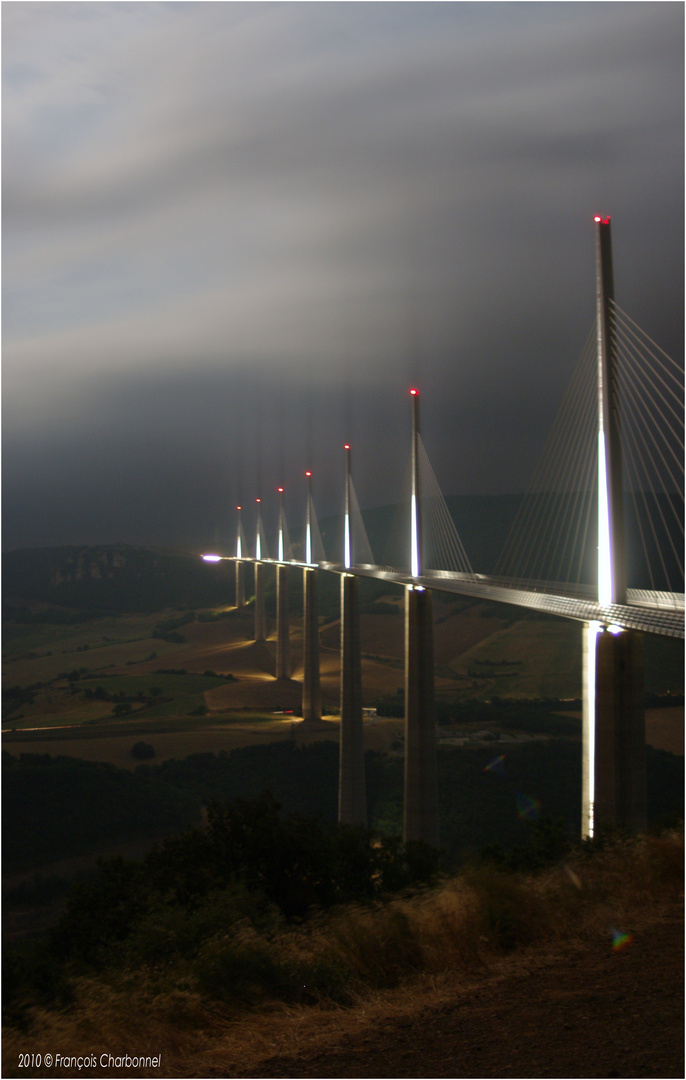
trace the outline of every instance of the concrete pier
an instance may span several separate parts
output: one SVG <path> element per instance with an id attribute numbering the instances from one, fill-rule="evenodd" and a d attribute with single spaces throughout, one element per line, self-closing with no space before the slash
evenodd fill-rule
<path id="1" fill-rule="evenodd" d="M 596 651 L 596 704 L 594 828 L 596 832 L 604 827 L 623 827 L 637 833 L 646 829 L 646 788 L 643 647 L 642 635 L 638 631 L 626 630 L 616 634 L 606 631 L 598 633 Z"/>
<path id="2" fill-rule="evenodd" d="M 288 582 L 288 568 L 284 565 L 277 565 L 276 570 L 277 613 L 276 652 L 276 680 L 286 680 L 291 678 L 290 653 L 289 621 Z"/>
<path id="3" fill-rule="evenodd" d="M 303 661 L 304 669 L 302 703 L 303 720 L 318 721 L 322 716 L 320 676 L 317 589 L 317 572 L 315 568 L 305 567 L 303 571 Z"/>
<path id="4" fill-rule="evenodd" d="M 240 611 L 244 608 L 245 604 L 244 563 L 238 559 L 235 563 L 235 590 L 236 608 Z"/>
<path id="5" fill-rule="evenodd" d="M 339 775 L 339 822 L 367 826 L 366 786 L 362 713 L 360 621 L 359 604 L 359 583 L 357 578 L 351 575 L 342 575 L 341 580 L 341 709 Z"/>
<path id="6" fill-rule="evenodd" d="M 405 596 L 405 775 L 404 798 L 404 841 L 422 841 L 436 848 L 439 843 L 438 788 L 436 730 L 434 707 L 433 623 L 431 591 L 408 585 Z"/>
<path id="7" fill-rule="evenodd" d="M 582 790 L 581 813 L 581 838 L 584 840 L 592 837 L 594 832 L 595 767 L 595 672 L 597 645 L 596 640 L 599 629 L 599 623 L 584 623 L 582 635 Z"/>
<path id="8" fill-rule="evenodd" d="M 255 608 L 254 612 L 255 618 L 255 628 L 254 637 L 255 641 L 262 641 L 266 640 L 266 616 L 264 586 L 264 565 L 260 562 L 256 561 L 254 564 Z"/>

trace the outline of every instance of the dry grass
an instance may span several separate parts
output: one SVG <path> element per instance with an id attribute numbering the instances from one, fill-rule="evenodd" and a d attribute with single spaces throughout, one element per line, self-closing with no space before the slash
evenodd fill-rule
<path id="1" fill-rule="evenodd" d="M 215 959 L 213 993 L 209 993 L 192 959 L 73 981 L 74 1003 L 62 1009 L 33 1009 L 28 1015 L 29 1031 L 7 1030 L 2 1044 L 6 1063 L 30 1045 L 32 1052 L 162 1054 L 162 1068 L 148 1074 L 160 1076 L 230 1075 L 255 1068 L 269 1056 L 345 1045 L 346 1038 L 372 1028 L 381 1020 L 413 1013 L 420 1007 L 437 1006 L 518 968 L 530 970 L 598 940 L 609 949 L 613 927 L 634 933 L 656 921 L 683 896 L 683 836 L 672 835 L 617 843 L 590 857 L 581 853 L 565 864 L 533 877 L 505 874 L 490 866 L 474 867 L 438 887 L 413 896 L 393 898 L 374 907 L 352 906 L 325 914 L 297 929 L 284 928 L 261 937 L 252 930 L 230 939 L 227 934 L 206 943 L 201 951 Z M 23 1075 L 78 1075 L 78 1071 L 44 1069 Z M 228 979 L 222 994 L 222 970 Z M 245 958 L 256 958 L 252 969 Z"/>

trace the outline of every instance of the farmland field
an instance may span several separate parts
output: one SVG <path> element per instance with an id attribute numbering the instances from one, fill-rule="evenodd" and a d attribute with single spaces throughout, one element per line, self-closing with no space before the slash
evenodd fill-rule
<path id="1" fill-rule="evenodd" d="M 188 819 L 190 798 L 197 814 L 205 795 L 184 786 L 186 776 L 219 799 L 271 785 L 296 807 L 336 814 L 340 623 L 331 617 L 319 620 L 323 720 L 317 724 L 301 721 L 302 655 L 300 619 L 291 616 L 291 680 L 274 679 L 275 641 L 254 642 L 252 613 L 223 609 L 183 613 L 174 608 L 154 613 L 90 619 L 74 625 L 7 625 L 4 636 L 3 747 L 10 754 L 6 767 L 34 793 L 34 777 L 61 786 L 65 814 L 76 812 L 71 849 L 60 832 L 52 842 L 40 807 L 17 788 L 13 813 L 5 817 L 5 836 L 14 860 L 14 874 L 5 873 L 4 888 L 33 886 L 35 875 L 70 879 L 103 853 L 152 843 Z M 573 711 L 551 719 L 564 727 L 561 739 L 539 708 L 533 727 L 521 721 L 489 699 L 512 703 L 539 696 L 578 698 L 580 691 L 579 627 L 559 620 L 527 619 L 509 609 L 437 598 L 435 605 L 436 703 L 459 711 L 459 725 L 447 718 L 439 760 L 444 776 L 442 819 L 449 839 L 461 838 L 465 827 L 475 843 L 488 841 L 482 797 L 483 755 L 494 751 L 484 744 L 460 746 L 465 736 L 487 727 L 489 738 L 509 737 L 508 760 L 530 761 L 531 782 L 550 804 L 576 806 L 579 747 Z M 374 802 L 373 827 L 394 832 L 401 828 L 403 731 L 403 613 L 401 593 L 381 596 L 378 615 L 368 603 L 362 618 L 363 704 L 391 703 L 396 714 L 364 719 L 365 750 L 372 752 L 368 781 Z M 680 692 L 684 685 L 679 643 L 652 642 L 646 650 L 649 687 L 656 693 Z M 683 705 L 647 711 L 647 741 L 659 752 L 683 755 Z M 100 838 L 84 833 L 86 797 Z M 151 751 L 147 773 L 132 750 L 142 742 Z M 320 767 L 298 771 L 297 761 L 322 752 Z M 141 809 L 129 816 L 127 778 Z M 99 768 L 110 795 L 102 802 L 95 776 Z M 546 795 L 550 770 L 559 757 L 557 778 Z M 26 919 L 48 917 L 39 904 Z M 24 926 L 23 900 L 12 917 Z M 21 834 L 17 807 L 29 817 Z M 74 805 L 73 782 L 84 792 Z M 168 790 L 164 770 L 176 778 Z M 145 776 L 158 777 L 149 791 Z M 251 765 L 245 770 L 232 752 Z"/>
<path id="2" fill-rule="evenodd" d="M 92 619 L 70 626 L 5 624 L 3 644 L 3 731 L 78 725 L 96 727 L 121 719 L 146 723 L 206 716 L 208 721 L 228 720 L 236 710 L 298 710 L 301 703 L 302 653 L 300 618 L 291 614 L 291 680 L 274 679 L 275 640 L 253 641 L 253 614 L 224 608 L 209 612 L 179 614 L 178 610 Z M 492 698 L 578 698 L 581 690 L 581 636 L 578 624 L 564 620 L 525 616 L 501 605 L 467 602 L 437 595 L 435 607 L 436 694 L 450 700 L 488 700 Z M 403 685 L 403 630 L 402 593 L 398 590 L 380 597 L 379 615 L 369 603 L 361 620 L 363 703 L 371 706 L 377 698 L 397 696 Z M 646 689 L 657 694 L 683 694 L 683 652 L 679 641 L 646 638 Z M 335 715 L 339 701 L 339 624 L 337 619 L 320 620 L 321 683 L 324 714 Z M 174 633 L 162 633 L 160 627 L 179 625 Z"/>

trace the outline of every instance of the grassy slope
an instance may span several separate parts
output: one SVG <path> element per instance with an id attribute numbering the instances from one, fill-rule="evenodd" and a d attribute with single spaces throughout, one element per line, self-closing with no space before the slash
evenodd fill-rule
<path id="1" fill-rule="evenodd" d="M 684 980 L 678 962 L 655 1002 L 642 996 L 640 978 L 632 979 L 632 947 L 650 958 L 651 934 L 667 924 L 677 944 L 683 933 L 683 837 L 674 836 L 611 847 L 591 858 L 572 852 L 563 864 L 535 875 L 505 875 L 489 867 L 478 868 L 413 897 L 392 898 L 374 907 L 348 906 L 301 927 L 258 926 L 247 936 L 230 930 L 220 905 L 191 922 L 167 920 L 157 934 L 138 935 L 126 964 L 71 981 L 71 999 L 19 1012 L 4 1029 L 3 1052 L 8 1068 L 29 1043 L 34 1053 L 90 1054 L 95 1044 L 117 1054 L 162 1054 L 162 1068 L 151 1071 L 129 1069 L 112 1075 L 205 1076 L 323 1076 L 367 1075 L 346 1072 L 345 1051 L 373 1049 L 385 1027 L 397 1020 L 394 1045 L 387 1048 L 392 1075 L 416 1075 L 401 1071 L 410 1046 L 422 1041 L 421 1027 L 458 1002 L 462 1011 L 489 1001 L 505 978 L 532 1017 L 544 1011 L 549 995 L 566 1001 L 566 1024 L 581 1056 L 577 1024 L 589 1031 L 589 1015 L 604 1005 L 605 968 L 621 966 L 625 974 L 621 994 L 615 986 L 607 1020 L 613 1030 L 623 1022 L 626 1001 L 637 1010 L 634 1028 L 651 1008 L 667 1011 Z M 501 1069 L 473 1075 L 509 1075 L 511 1050 L 523 1035 L 511 1030 L 508 1003 L 500 1000 L 500 1015 L 487 1017 L 474 1036 L 491 1046 L 502 1042 L 508 1056 Z M 543 969 L 553 971 L 555 986 L 542 999 L 531 995 L 533 974 Z M 617 956 L 612 951 L 612 927 L 631 930 L 637 941 Z M 681 1009 L 674 1030 L 659 1028 L 661 1041 L 684 1045 Z M 435 1024 L 424 1052 L 434 1052 L 447 1036 Z M 550 1053 L 569 1040 L 564 1029 L 550 1031 Z M 77 1069 L 52 1071 L 42 1066 L 31 1071 L 32 1076 L 79 1075 Z M 578 969 L 591 980 L 584 995 L 575 991 Z M 593 1049 L 587 1065 L 578 1065 L 580 1075 L 614 1075 L 592 1069 Z M 622 1075 L 680 1075 L 679 1071 L 645 1071 L 645 1067 Z M 328 1051 L 337 1058 L 332 1072 L 317 1056 Z M 649 1016 L 639 1039 L 643 1043 L 652 1024 Z M 213 935 L 212 918 L 224 924 Z M 543 1075 L 530 1066 L 527 1075 Z"/>

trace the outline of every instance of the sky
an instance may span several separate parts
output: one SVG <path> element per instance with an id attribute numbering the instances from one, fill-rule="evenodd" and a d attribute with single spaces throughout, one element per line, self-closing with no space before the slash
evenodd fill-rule
<path id="1" fill-rule="evenodd" d="M 253 528 L 254 499 L 261 496 L 267 530 L 276 526 L 277 486 L 284 486 L 290 531 L 304 521 L 305 470 L 311 469 L 318 517 L 342 510 L 345 442 L 351 443 L 355 487 L 363 509 L 396 502 L 410 453 L 410 386 L 420 387 L 422 436 L 444 494 L 498 494 L 525 490 L 595 315 L 595 212 L 611 216 L 617 302 L 672 357 L 683 355 L 684 11 L 682 3 L 28 3 L 5 0 L 2 6 L 3 148 L 3 548 L 116 543 L 232 549 L 238 501 L 247 507 L 246 532 Z"/>

